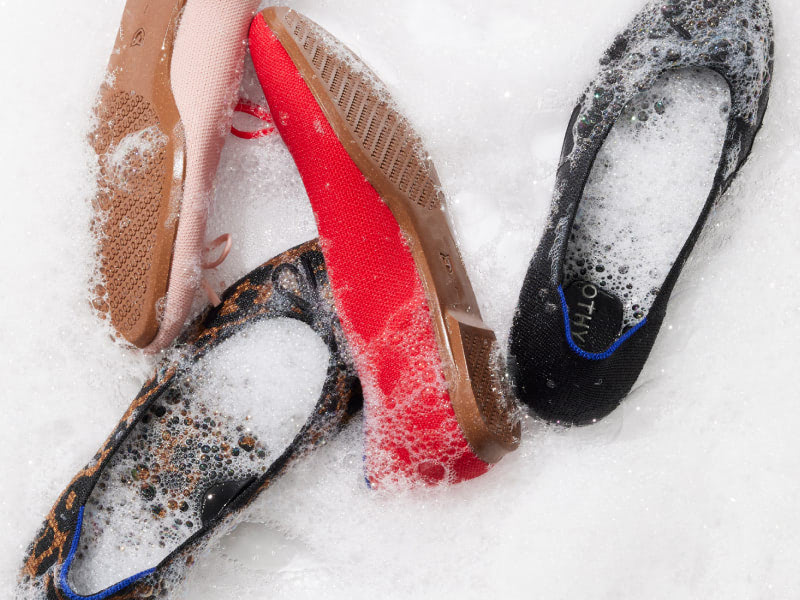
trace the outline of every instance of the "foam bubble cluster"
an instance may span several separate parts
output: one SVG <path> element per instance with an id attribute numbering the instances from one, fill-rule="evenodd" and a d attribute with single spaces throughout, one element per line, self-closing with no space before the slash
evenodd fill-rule
<path id="1" fill-rule="evenodd" d="M 365 415 L 364 448 L 366 476 L 372 484 L 383 489 L 396 490 L 426 484 L 452 483 L 459 480 L 459 466 L 472 454 L 453 412 L 440 354 L 434 340 L 424 292 L 420 285 L 409 299 L 392 314 L 387 314 L 383 331 L 368 341 L 351 340 L 350 348 L 364 389 Z"/>
<path id="2" fill-rule="evenodd" d="M 169 139 L 160 129 L 157 124 L 126 135 L 119 143 L 109 149 L 107 153 L 102 156 L 101 161 L 106 184 L 131 193 L 135 192 L 130 187 L 130 182 L 136 180 L 137 175 L 152 166 L 157 156 L 167 145 Z"/>
<path id="3" fill-rule="evenodd" d="M 798 70 L 800 2 L 771 0 L 778 25 L 776 73 L 767 117 L 748 162 L 709 224 L 678 284 L 659 341 L 634 393 L 607 421 L 588 428 L 560 429 L 527 418 L 522 447 L 487 474 L 466 484 L 402 494 L 376 494 L 364 485 L 362 420 L 354 420 L 347 431 L 300 462 L 244 512 L 248 521 L 190 569 L 187 584 L 167 596 L 195 600 L 234 598 L 313 599 L 541 597 L 547 598 L 794 597 L 799 586 L 796 559 L 800 551 L 798 422 L 800 417 L 793 378 L 800 318 L 800 279 L 785 274 L 798 267 L 798 130 L 793 126 L 800 90 Z M 109 329 L 86 308 L 86 282 L 94 257 L 88 233 L 96 177 L 85 168 L 85 137 L 96 91 L 104 72 L 124 2 L 49 3 L 6 2 L 1 8 L 7 43 L 4 106 L 6 218 L 0 224 L 8 257 L 2 267 L 6 282 L 2 356 L 4 430 L 0 442 L 6 496 L 0 506 L 4 544 L 0 544 L 0 597 L 42 600 L 43 590 L 15 591 L 20 559 L 57 495 L 95 451 L 153 370 L 146 358 L 110 340 Z M 599 2 L 591 0 L 525 2 L 458 0 L 353 0 L 347 3 L 296 0 L 293 5 L 337 35 L 374 66 L 427 142 L 450 200 L 450 211 L 484 316 L 492 318 L 499 337 L 508 331 L 529 260 L 544 227 L 564 133 L 577 94 L 596 70 L 595 59 L 644 1 Z M 211 217 L 208 240 L 231 231 L 235 247 L 216 275 L 229 284 L 282 250 L 316 237 L 313 217 L 298 173 L 278 135 L 247 142 L 229 136 L 216 182 L 217 212 Z M 262 103 L 248 64 L 244 91 Z"/>
<path id="4" fill-rule="evenodd" d="M 707 199 L 720 161 L 730 109 L 730 91 L 721 76 L 708 70 L 685 69 L 663 73 L 651 89 L 639 95 L 627 106 L 609 134 L 597 157 L 580 202 L 570 234 L 565 262 L 565 283 L 588 281 L 617 296 L 623 303 L 623 326 L 633 325 L 645 317 L 664 279 L 694 226 Z"/>
<path id="5" fill-rule="evenodd" d="M 202 495 L 216 484 L 259 477 L 283 451 L 309 417 L 325 378 L 328 349 L 311 329 L 295 321 L 268 321 L 252 325 L 202 358 L 179 383 L 150 406 L 148 412 L 104 470 L 86 506 L 80 546 L 70 573 L 73 588 L 82 593 L 92 593 L 155 565 L 201 528 Z"/>

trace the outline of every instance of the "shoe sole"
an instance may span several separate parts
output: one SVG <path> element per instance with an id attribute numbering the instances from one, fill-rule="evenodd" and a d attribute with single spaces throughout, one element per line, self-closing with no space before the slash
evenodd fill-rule
<path id="1" fill-rule="evenodd" d="M 180 209 L 185 168 L 183 129 L 170 85 L 170 66 L 176 30 L 186 0 L 127 0 L 115 46 L 108 65 L 108 81 L 102 85 L 96 110 L 97 126 L 90 140 L 99 160 L 98 191 L 96 197 L 93 230 L 98 236 L 101 284 L 96 291 L 95 306 L 109 317 L 113 328 L 132 345 L 146 347 L 158 333 L 160 313 L 167 290 Z"/>
<path id="2" fill-rule="evenodd" d="M 421 151 L 423 143 L 405 118 L 394 109 L 393 102 L 376 77 L 358 58 L 315 23 L 290 9 L 274 7 L 260 13 L 267 25 L 280 42 L 299 71 L 348 154 L 392 212 L 407 240 L 426 293 L 456 419 L 474 453 L 486 463 L 494 463 L 519 445 L 520 424 L 513 406 L 506 396 L 495 359 L 497 346 L 495 335 L 482 321 L 476 299 L 444 212 L 445 199 L 434 167 Z"/>

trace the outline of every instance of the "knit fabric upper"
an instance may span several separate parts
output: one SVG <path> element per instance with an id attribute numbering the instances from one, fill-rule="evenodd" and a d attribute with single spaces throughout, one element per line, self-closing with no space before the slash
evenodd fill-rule
<path id="1" fill-rule="evenodd" d="M 247 31 L 260 0 L 187 0 L 176 37 L 171 66 L 172 90 L 180 115 L 185 138 L 186 150 L 183 195 L 180 205 L 179 221 L 163 314 L 156 337 L 145 350 L 149 352 L 156 352 L 166 347 L 177 337 L 184 326 L 200 282 L 202 254 L 206 238 L 206 223 L 212 195 L 212 187 L 221 151 L 229 128 L 243 70 Z"/>
<path id="2" fill-rule="evenodd" d="M 172 598 L 194 558 L 238 521 L 245 506 L 303 455 L 331 438 L 361 406 L 360 387 L 342 345 L 342 334 L 331 304 L 326 269 L 316 240 L 293 249 L 259 267 L 228 289 L 219 305 L 197 319 L 181 339 L 172 356 L 163 361 L 153 378 L 146 383 L 106 442 L 61 494 L 27 553 L 20 579 L 20 596 L 34 600 L 75 600 L 74 585 L 81 594 L 92 577 L 75 578 L 74 568 L 90 568 L 88 561 L 102 540 L 103 528 L 127 542 L 164 549 L 168 556 L 146 569 L 125 561 L 125 548 L 102 548 L 103 552 L 117 552 L 127 578 L 91 596 L 99 600 L 137 600 L 147 598 Z M 196 393 L 203 387 L 203 372 L 197 373 L 193 367 L 228 340 L 254 331 L 253 325 L 277 318 L 292 319 L 308 325 L 329 348 L 330 358 L 319 399 L 297 434 L 287 445 L 270 448 L 271 441 L 250 432 L 248 420 L 222 411 Z M 226 504 L 209 511 L 208 495 L 225 494 Z M 232 493 L 224 488 L 237 483 Z M 124 518 L 134 513 L 138 521 Z"/>
<path id="3" fill-rule="evenodd" d="M 371 485 L 455 482 L 481 475 L 489 466 L 475 456 L 462 434 L 451 405 L 423 285 L 411 253 L 394 216 L 347 153 L 294 63 L 260 15 L 252 25 L 250 41 L 254 64 L 277 127 L 292 154 L 304 182 L 316 218 L 322 249 L 328 266 L 334 300 L 365 392 L 365 468 Z"/>
<path id="4" fill-rule="evenodd" d="M 650 352 L 663 319 L 672 288 L 713 207 L 748 156 L 767 106 L 774 54 L 771 13 L 766 0 L 673 0 L 648 3 L 602 57 L 599 73 L 578 102 L 566 132 L 548 224 L 525 277 L 510 339 L 510 366 L 519 398 L 545 418 L 570 423 L 589 423 L 610 413 L 631 389 Z M 579 289 L 567 284 L 578 281 L 575 264 L 568 265 L 567 251 L 579 206 L 597 157 L 612 128 L 637 95 L 650 90 L 663 73 L 694 67 L 709 69 L 722 76 L 730 89 L 730 113 L 719 165 L 696 222 L 660 286 L 651 295 L 646 315 L 637 307 L 613 306 L 604 294 L 597 297 L 620 315 L 595 324 L 599 338 L 582 345 L 569 330 L 577 315 L 568 306 L 577 306 Z M 674 173 L 675 185 L 680 185 L 681 173 Z M 591 232 L 582 231 L 580 235 L 591 239 Z M 602 261 L 603 247 L 596 253 Z"/>

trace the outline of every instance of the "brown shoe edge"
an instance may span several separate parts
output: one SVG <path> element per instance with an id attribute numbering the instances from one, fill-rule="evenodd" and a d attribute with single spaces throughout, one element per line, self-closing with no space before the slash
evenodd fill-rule
<path id="1" fill-rule="evenodd" d="M 434 166 L 422 151 L 422 142 L 405 118 L 396 111 L 389 93 L 379 87 L 378 79 L 363 62 L 317 24 L 295 11 L 282 7 L 265 9 L 261 14 L 300 72 L 349 155 L 393 213 L 408 241 L 425 289 L 449 387 L 451 401 L 459 424 L 473 451 L 485 462 L 494 463 L 519 445 L 521 427 L 515 407 L 502 384 L 499 365 L 495 364 L 497 345 L 494 333 L 483 322 L 467 273 L 444 212 L 445 199 Z"/>
<path id="2" fill-rule="evenodd" d="M 127 0 L 114 49 L 108 65 L 108 81 L 101 86 L 96 112 L 97 124 L 89 139 L 100 160 L 93 229 L 99 236 L 99 257 L 102 285 L 97 291 L 95 306 L 108 315 L 115 330 L 134 346 L 146 347 L 156 336 L 168 284 L 180 209 L 185 169 L 183 129 L 171 89 L 170 68 L 176 31 L 186 0 Z"/>

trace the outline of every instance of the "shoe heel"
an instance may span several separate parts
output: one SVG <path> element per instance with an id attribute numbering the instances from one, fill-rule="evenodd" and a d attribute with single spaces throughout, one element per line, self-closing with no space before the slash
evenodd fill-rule
<path id="1" fill-rule="evenodd" d="M 487 463 L 496 463 L 506 454 L 515 450 L 519 445 L 521 434 L 521 426 L 519 415 L 505 380 L 503 362 L 499 354 L 495 334 L 480 319 L 464 311 L 450 310 L 445 315 L 456 372 L 451 381 L 456 384 L 451 389 L 451 400 L 457 419 L 466 439 L 477 456 Z"/>

